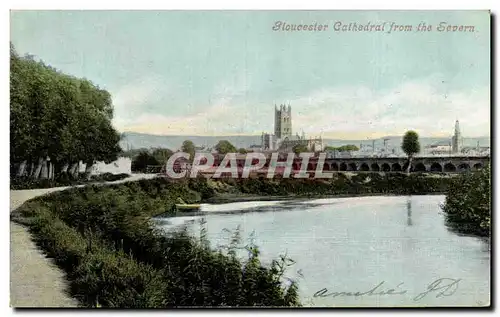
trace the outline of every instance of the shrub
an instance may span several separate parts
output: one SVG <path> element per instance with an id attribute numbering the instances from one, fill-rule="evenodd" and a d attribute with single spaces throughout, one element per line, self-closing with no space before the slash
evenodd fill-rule
<path id="1" fill-rule="evenodd" d="M 20 177 L 12 178 L 10 184 L 11 191 L 12 190 L 33 189 L 44 188 L 61 187 L 77 185 L 95 182 L 117 181 L 129 177 L 130 175 L 125 173 L 117 174 L 107 173 L 89 176 L 85 173 L 81 173 L 76 176 L 63 172 L 61 173 L 57 174 L 57 178 L 53 179 L 33 179 L 29 177 Z"/>
<path id="2" fill-rule="evenodd" d="M 489 165 L 479 172 L 472 172 L 464 174 L 452 180 L 451 184 L 446 194 L 446 199 L 442 209 L 445 213 L 447 222 L 450 227 L 460 232 L 468 234 L 473 234 L 481 236 L 489 236 L 491 229 L 491 171 Z"/>

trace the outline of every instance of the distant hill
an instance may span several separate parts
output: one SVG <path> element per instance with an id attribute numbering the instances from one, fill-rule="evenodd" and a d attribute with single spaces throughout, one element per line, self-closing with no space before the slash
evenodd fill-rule
<path id="1" fill-rule="evenodd" d="M 243 147 L 246 148 L 254 144 L 261 145 L 261 136 L 257 135 L 241 136 L 219 136 L 215 137 L 207 136 L 191 136 L 169 135 L 154 135 L 131 132 L 126 132 L 122 134 L 123 138 L 120 144 L 123 149 L 154 148 L 161 147 L 175 150 L 179 149 L 185 140 L 190 140 L 197 146 L 211 147 L 217 144 L 221 140 L 227 140 L 233 144 L 237 148 Z"/>
<path id="2" fill-rule="evenodd" d="M 254 144 L 260 145 L 261 141 L 261 136 L 257 135 L 229 136 L 191 136 L 169 135 L 155 135 L 132 132 L 124 132 L 122 141 L 119 143 L 123 149 L 156 148 L 160 147 L 175 150 L 179 149 L 185 140 L 190 140 L 197 146 L 212 147 L 221 140 L 227 140 L 233 144 L 237 148 L 241 147 L 246 148 Z M 352 140 L 324 139 L 324 145 L 339 146 L 347 144 L 361 145 L 367 149 L 372 147 L 373 140 Z M 480 146 L 490 146 L 490 137 L 480 137 L 476 138 L 463 138 L 463 146 L 468 147 L 475 147 L 479 141 Z M 437 143 L 448 143 L 452 138 L 421 137 L 420 140 L 422 148 Z M 396 149 L 396 153 L 400 151 L 400 147 L 402 140 L 402 136 L 387 136 L 387 149 Z M 375 148 L 378 149 L 384 148 L 384 138 L 375 139 Z"/>

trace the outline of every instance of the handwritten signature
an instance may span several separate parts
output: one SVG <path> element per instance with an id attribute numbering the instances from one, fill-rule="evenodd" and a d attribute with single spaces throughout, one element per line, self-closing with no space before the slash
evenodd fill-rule
<path id="1" fill-rule="evenodd" d="M 358 291 L 354 292 L 331 292 L 326 288 L 321 289 L 314 294 L 313 297 L 335 297 L 352 296 L 356 297 L 363 296 L 374 296 L 397 295 L 403 295 L 408 293 L 408 291 L 401 288 L 404 283 L 400 283 L 394 288 L 386 289 L 384 280 L 370 290 L 362 292 Z M 436 298 L 444 297 L 453 295 L 458 288 L 458 285 L 461 279 L 441 278 L 434 281 L 427 286 L 426 290 L 413 297 L 413 301 L 418 301 L 432 293 L 436 295 Z"/>

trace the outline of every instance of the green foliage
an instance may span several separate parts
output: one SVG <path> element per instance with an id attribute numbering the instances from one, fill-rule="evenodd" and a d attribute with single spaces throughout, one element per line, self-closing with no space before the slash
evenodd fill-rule
<path id="1" fill-rule="evenodd" d="M 238 153 L 242 154 L 246 154 L 249 152 L 247 150 L 243 148 L 239 148 L 238 151 Z"/>
<path id="2" fill-rule="evenodd" d="M 120 152 L 120 156 L 125 157 L 127 157 L 133 159 L 138 155 L 143 152 L 148 152 L 150 151 L 146 148 L 142 148 L 138 149 L 132 149 Z"/>
<path id="3" fill-rule="evenodd" d="M 116 160 L 119 149 L 120 134 L 110 125 L 113 114 L 111 95 L 106 91 L 101 89 L 86 79 L 79 79 L 62 73 L 40 61 L 36 61 L 30 56 L 20 57 L 11 44 L 10 69 L 10 149 L 11 173 L 15 173 L 19 163 L 24 162 L 38 164 L 39 158 L 50 157 L 57 173 L 61 172 L 61 166 L 81 161 L 92 164 L 96 161 L 103 161 L 107 163 Z"/>
<path id="4" fill-rule="evenodd" d="M 420 147 L 419 138 L 418 134 L 414 131 L 407 131 L 403 137 L 402 146 L 402 150 L 406 153 L 408 157 L 412 157 L 416 154 L 420 152 Z"/>
<path id="5" fill-rule="evenodd" d="M 162 165 L 166 164 L 168 160 L 173 153 L 173 151 L 169 149 L 165 148 L 158 148 L 153 150 L 152 155 L 158 162 L 161 166 Z"/>
<path id="6" fill-rule="evenodd" d="M 491 169 L 489 165 L 478 172 L 472 172 L 461 175 L 452 182 L 448 189 L 445 202 L 442 208 L 446 216 L 447 222 L 450 227 L 460 232 L 468 234 L 473 234 L 481 236 L 490 236 L 491 230 Z"/>
<path id="7" fill-rule="evenodd" d="M 59 173 L 56 179 L 51 180 L 49 179 L 39 179 L 35 180 L 29 177 L 20 177 L 12 178 L 10 184 L 10 190 L 17 190 L 29 189 L 46 188 L 70 186 L 92 183 L 116 181 L 130 177 L 130 175 L 125 173 L 116 174 L 108 173 L 93 175 L 89 178 L 87 174 L 83 173 L 74 176 L 67 173 Z"/>
<path id="8" fill-rule="evenodd" d="M 184 231 L 165 233 L 152 226 L 150 216 L 168 203 L 180 197 L 187 201 L 192 197 L 192 188 L 201 179 L 188 182 L 172 182 L 166 179 L 159 178 L 108 186 L 89 186 L 50 194 L 27 202 L 13 213 L 13 218 L 29 227 L 42 249 L 55 259 L 57 264 L 67 272 L 71 285 L 72 294 L 86 307 L 158 308 L 180 306 L 298 306 L 297 284 L 285 285 L 281 283 L 285 270 L 292 262 L 284 256 L 267 268 L 258 259 L 258 249 L 254 246 L 248 246 L 249 256 L 247 260 L 238 258 L 234 249 L 239 242 L 237 232 L 227 252 L 211 249 L 203 229 L 198 240 Z M 207 185 L 200 182 L 199 188 Z"/>
<path id="9" fill-rule="evenodd" d="M 343 145 L 339 147 L 330 146 L 326 146 L 325 149 L 325 151 L 335 151 L 342 152 L 355 151 L 359 151 L 359 147 L 355 146 L 357 145 L 347 144 L 349 145 Z"/>
<path id="10" fill-rule="evenodd" d="M 293 147 L 293 152 L 297 154 L 299 154 L 303 152 L 308 152 L 308 149 L 306 145 L 304 144 L 298 144 Z"/>
<path id="11" fill-rule="evenodd" d="M 190 154 L 190 156 L 189 160 L 192 161 L 193 161 L 195 154 L 195 146 L 193 142 L 189 140 L 185 140 L 187 141 L 184 141 L 181 147 L 181 151 Z"/>
<path id="12" fill-rule="evenodd" d="M 237 151 L 236 147 L 226 140 L 221 140 L 215 145 L 215 149 L 219 154 L 236 153 Z"/>
<path id="13" fill-rule="evenodd" d="M 446 191 L 452 179 L 445 177 L 430 177 L 423 174 L 419 174 L 407 175 L 403 173 L 375 173 L 363 173 L 357 174 L 349 178 L 344 173 L 336 173 L 332 179 L 313 179 L 315 178 L 299 179 L 288 178 L 280 179 L 253 178 L 245 179 L 238 179 L 234 184 L 241 193 L 249 194 L 286 196 L 291 195 L 307 196 L 336 195 L 377 194 L 409 195 L 415 194 L 442 193 Z M 235 181 L 230 179 L 220 179 L 219 182 L 228 183 Z"/>
<path id="14" fill-rule="evenodd" d="M 147 171 L 147 166 L 154 166 L 161 165 L 161 164 L 153 155 L 146 151 L 144 151 L 140 153 L 133 159 L 131 166 L 131 170 L 134 172 L 143 172 L 143 173 Z"/>

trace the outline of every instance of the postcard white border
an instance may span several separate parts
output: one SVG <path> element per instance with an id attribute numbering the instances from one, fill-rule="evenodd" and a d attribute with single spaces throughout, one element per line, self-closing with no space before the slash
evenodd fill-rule
<path id="1" fill-rule="evenodd" d="M 101 0 L 72 1 L 50 0 L 41 1 L 29 0 L 23 0 L 17 1 L 7 0 L 1 2 L 0 21 L 2 26 L 0 32 L 0 41 L 2 45 L 0 51 L 0 59 L 3 64 L 0 70 L 2 72 L 0 94 L 2 104 L 0 117 L 3 122 L 0 127 L 3 131 L 0 135 L 3 148 L 7 151 L 9 144 L 9 85 L 8 72 L 9 48 L 8 44 L 10 36 L 9 29 L 9 9 L 42 9 L 46 10 L 55 9 L 158 9 L 187 9 L 191 10 L 208 9 L 214 10 L 225 9 L 245 9 L 262 10 L 266 9 L 299 10 L 303 9 L 332 10 L 454 10 L 479 10 L 490 9 L 497 14 L 497 27 L 500 2 L 496 0 L 452 1 L 421 0 L 413 1 L 380 0 L 375 2 L 368 0 L 330 1 L 308 0 L 271 1 L 267 0 L 235 1 L 228 0 L 196 1 L 186 0 L 173 3 L 172 2 L 147 0 L 135 1 L 126 0 L 105 2 Z M 8 216 L 9 204 L 9 156 L 5 154 L 0 157 L 1 163 L 1 201 L 4 206 L 4 221 L 1 222 L 2 228 L 1 246 L 4 254 L 10 254 L 10 229 Z M 6 257 L 0 264 L 1 268 L 0 295 L 1 301 L 1 316 L 9 316 L 20 313 L 12 310 L 9 306 L 10 291 L 9 286 L 9 261 Z M 152 314 L 165 314 L 180 313 L 175 311 L 160 311 L 128 312 L 123 310 L 114 312 L 123 315 L 148 316 Z M 331 311 L 331 313 L 365 316 L 371 316 L 375 311 L 359 310 L 361 311 Z M 84 316 L 95 314 L 107 314 L 111 311 L 100 312 L 88 311 L 65 311 L 56 312 L 64 315 L 77 313 Z M 269 316 L 279 314 L 289 315 L 290 311 L 257 311 L 262 316 Z M 315 310 L 295 312 L 295 315 L 311 315 L 321 311 Z M 438 314 L 438 311 L 417 310 L 411 312 L 429 315 Z M 184 316 L 202 314 L 210 311 L 199 311 L 181 312 Z M 238 313 L 248 315 L 258 313 L 250 311 L 232 311 L 223 311 L 229 314 Z M 495 142 L 494 146 L 498 149 L 500 141 L 495 134 L 490 137 Z M 494 41 L 498 43 L 498 32 L 495 26 Z M 54 311 L 40 311 L 40 313 L 53 315 Z M 209 312 L 219 314 L 221 310 L 215 310 Z M 493 88 L 498 92 L 498 81 Z M 393 314 L 402 314 L 406 311 L 397 311 Z M 498 122 L 497 112 L 493 122 Z M 386 315 L 388 310 L 378 312 Z M 469 314 L 480 314 L 470 310 Z M 497 187 L 494 196 L 499 195 Z M 494 217 L 496 227 L 498 217 Z M 495 167 L 495 176 L 498 176 L 497 170 Z M 495 166 L 499 163 L 495 160 Z"/>

